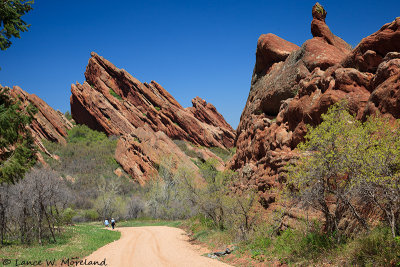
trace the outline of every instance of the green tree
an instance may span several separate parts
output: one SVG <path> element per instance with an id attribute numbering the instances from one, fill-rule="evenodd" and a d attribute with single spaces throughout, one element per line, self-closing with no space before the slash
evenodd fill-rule
<path id="1" fill-rule="evenodd" d="M 358 221 L 362 225 L 368 229 L 367 221 L 361 214 L 360 210 L 373 206 L 382 211 L 388 224 L 392 228 L 393 236 L 398 232 L 397 226 L 399 222 L 400 212 L 400 136 L 398 123 L 391 124 L 386 120 L 379 116 L 369 118 L 365 123 L 359 121 L 346 111 L 345 103 L 339 103 L 331 107 L 326 114 L 322 115 L 323 122 L 314 128 L 310 127 L 303 143 L 298 145 L 299 158 L 296 163 L 288 167 L 288 175 L 292 197 L 305 207 L 311 207 L 322 212 L 325 218 L 325 228 L 327 232 L 338 233 L 341 220 L 346 213 L 350 212 Z"/>
<path id="2" fill-rule="evenodd" d="M 369 139 L 364 144 L 365 149 L 363 151 L 362 166 L 357 173 L 357 175 L 353 180 L 354 187 L 358 189 L 359 194 L 362 198 L 363 202 L 372 204 L 382 212 L 385 220 L 391 230 L 393 237 L 400 234 L 400 121 L 391 122 L 387 119 L 378 117 L 371 117 L 364 125 L 365 132 Z"/>
<path id="3" fill-rule="evenodd" d="M 330 233 L 338 232 L 339 228 L 339 224 L 346 211 L 353 206 L 350 200 L 353 193 L 351 183 L 351 171 L 355 169 L 355 165 L 359 165 L 358 159 L 360 155 L 357 152 L 360 145 L 364 141 L 360 126 L 361 123 L 346 111 L 343 104 L 339 104 L 330 108 L 327 113 L 322 115 L 323 122 L 315 128 L 309 127 L 307 135 L 305 137 L 306 141 L 298 145 L 298 148 L 300 157 L 296 164 L 289 167 L 289 180 L 295 187 L 295 195 L 300 203 L 307 207 L 311 207 L 320 211 L 324 214 L 325 220 L 325 230 Z M 357 211 L 353 209 L 356 215 L 363 223 L 363 219 L 358 215 Z"/>
<path id="4" fill-rule="evenodd" d="M 20 18 L 32 9 L 33 0 L 28 1 L 24 0 L 0 0 L 0 49 L 5 50 L 10 47 L 12 43 L 10 40 L 13 37 L 20 38 L 20 32 L 25 32 L 30 26 L 23 20 Z"/>
<path id="5" fill-rule="evenodd" d="M 34 141 L 27 127 L 30 123 L 36 111 L 34 107 L 30 106 L 25 110 L 22 110 L 19 103 L 9 95 L 9 88 L 0 88 L 0 183 L 13 183 L 22 177 L 24 173 L 34 165 L 36 161 L 36 149 L 34 145 Z"/>

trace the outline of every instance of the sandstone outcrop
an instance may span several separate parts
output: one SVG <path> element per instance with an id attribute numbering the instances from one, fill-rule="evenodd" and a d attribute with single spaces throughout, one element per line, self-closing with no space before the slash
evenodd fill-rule
<path id="1" fill-rule="evenodd" d="M 275 200 L 274 188 L 280 188 L 285 183 L 285 164 L 296 158 L 295 147 L 303 140 L 307 130 L 306 125 L 318 125 L 321 121 L 321 114 L 325 113 L 331 105 L 343 99 L 347 101 L 350 111 L 360 119 L 364 119 L 369 115 L 379 112 L 392 119 L 400 117 L 400 64 L 399 18 L 385 25 L 377 32 L 362 40 L 358 46 L 351 51 L 349 45 L 333 34 L 325 23 L 326 11 L 317 3 L 312 10 L 313 20 L 311 24 L 312 39 L 306 41 L 300 48 L 288 51 L 289 55 L 279 61 L 273 56 L 271 62 L 264 58 L 260 62 L 258 56 L 255 69 L 263 69 L 262 63 L 268 71 L 260 74 L 253 74 L 249 96 L 238 127 L 236 141 L 237 151 L 230 163 L 231 168 L 240 172 L 243 182 L 258 188 L 264 206 L 269 207 Z M 257 49 L 274 50 L 276 46 L 272 43 L 270 48 L 257 45 Z"/>
<path id="2" fill-rule="evenodd" d="M 393 52 L 400 52 L 400 17 L 397 17 L 393 22 L 383 25 L 380 30 L 369 36 L 363 39 L 348 56 L 344 61 L 342 65 L 345 67 L 357 68 L 359 70 L 365 72 L 375 72 L 380 64 L 388 53 Z"/>
<path id="3" fill-rule="evenodd" d="M 86 81 L 82 84 L 77 83 L 71 86 L 71 113 L 74 120 L 80 124 L 85 124 L 93 129 L 105 132 L 108 135 L 114 135 L 121 136 L 116 153 L 116 159 L 121 165 L 133 178 L 142 183 L 149 178 L 160 162 L 160 157 L 169 154 L 178 154 L 179 148 L 171 141 L 176 139 L 188 141 L 196 145 L 207 147 L 218 147 L 226 149 L 232 147 L 235 139 L 235 132 L 213 105 L 197 97 L 192 100 L 193 107 L 184 108 L 160 85 L 153 81 L 149 83 L 142 83 L 124 70 L 116 67 L 110 62 L 92 51 L 85 73 Z M 190 160 L 186 157 L 186 161 L 190 166 Z M 141 143 L 137 140 L 148 140 Z"/>
<path id="4" fill-rule="evenodd" d="M 131 134 L 126 134 L 121 136 L 117 144 L 117 148 L 115 152 L 115 158 L 125 170 L 128 173 L 138 182 L 143 186 L 149 178 L 154 177 L 158 170 L 158 166 L 164 162 L 162 161 L 167 159 L 173 162 L 172 170 L 176 170 L 180 164 L 191 170 L 197 170 L 196 166 L 165 133 L 160 131 L 154 132 L 146 123 L 143 127 L 135 128 Z"/>
<path id="5" fill-rule="evenodd" d="M 132 132 L 132 129 L 148 124 L 153 131 L 162 131 L 172 139 L 186 140 L 196 144 L 208 147 L 212 146 L 225 148 L 233 146 L 235 135 L 234 131 L 212 105 L 198 104 L 204 100 L 194 99 L 194 108 L 184 109 L 162 86 L 155 82 L 147 83 L 141 83 L 124 70 L 116 68 L 113 64 L 93 52 L 85 73 L 86 81 L 82 84 L 71 85 L 71 109 L 72 117 L 78 124 L 85 124 L 94 129 L 103 131 L 109 135 L 120 135 Z M 209 119 L 216 119 L 210 123 Z"/>
<path id="6" fill-rule="evenodd" d="M 52 108 L 44 101 L 34 94 L 30 94 L 26 92 L 19 87 L 15 85 L 11 91 L 10 89 L 10 95 L 14 98 L 20 101 L 22 108 L 26 108 L 30 105 L 34 106 L 37 110 L 29 129 L 31 133 L 34 138 L 36 144 L 40 150 L 51 156 L 44 146 L 42 142 L 45 139 L 53 142 L 57 142 L 62 144 L 66 144 L 67 131 L 73 127 L 73 126 L 65 117 L 60 111 L 56 111 Z M 44 162 L 40 155 L 39 153 L 39 161 Z"/>

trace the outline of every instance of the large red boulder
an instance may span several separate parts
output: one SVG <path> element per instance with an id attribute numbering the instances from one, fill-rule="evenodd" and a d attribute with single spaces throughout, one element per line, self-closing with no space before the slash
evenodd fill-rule
<path id="1" fill-rule="evenodd" d="M 361 40 L 361 41 L 352 52 L 348 56 L 344 61 L 342 65 L 345 67 L 349 67 L 356 68 L 361 71 L 366 72 L 371 72 L 373 73 L 377 70 L 378 66 L 389 52 L 400 52 L 400 16 L 393 21 L 393 22 L 385 24 L 380 30 L 369 36 Z"/>
<path id="2" fill-rule="evenodd" d="M 279 37 L 271 33 L 267 34 L 264 34 L 259 37 L 257 45 L 256 56 L 256 63 L 254 71 L 255 73 L 260 74 L 267 73 L 270 67 L 275 63 L 283 61 L 289 56 L 291 52 L 298 50 L 299 48 L 298 46 Z"/>

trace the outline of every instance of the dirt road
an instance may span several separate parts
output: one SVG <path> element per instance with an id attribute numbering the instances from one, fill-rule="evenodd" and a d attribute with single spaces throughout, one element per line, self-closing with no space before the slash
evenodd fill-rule
<path id="1" fill-rule="evenodd" d="M 217 260 L 202 256 L 200 255 L 206 252 L 199 247 L 191 244 L 188 241 L 189 239 L 185 232 L 181 229 L 163 226 L 149 226 L 145 227 L 135 227 L 117 228 L 121 233 L 121 238 L 99 249 L 86 258 L 88 260 L 96 260 L 100 262 L 106 259 L 107 266 L 116 267 L 141 267 L 164 266 L 186 266 L 191 267 L 226 266 L 230 266 Z"/>

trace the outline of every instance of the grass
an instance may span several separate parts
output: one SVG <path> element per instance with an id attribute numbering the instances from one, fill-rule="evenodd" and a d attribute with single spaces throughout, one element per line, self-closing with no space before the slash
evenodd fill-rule
<path id="1" fill-rule="evenodd" d="M 187 232 L 191 233 L 191 239 L 199 241 L 208 245 L 211 249 L 216 250 L 224 250 L 227 245 L 231 244 L 233 240 L 231 234 L 227 231 L 221 231 L 216 228 L 211 220 L 201 215 L 196 216 L 187 220 L 182 223 L 182 228 L 184 228 Z"/>
<path id="2" fill-rule="evenodd" d="M 82 258 L 89 255 L 94 251 L 103 246 L 120 238 L 120 232 L 116 231 L 111 231 L 103 229 L 103 226 L 98 223 L 87 223 L 83 224 L 78 224 L 74 226 L 69 226 L 65 228 L 65 232 L 57 239 L 57 243 L 49 243 L 42 246 L 37 244 L 28 246 L 29 245 L 11 245 L 0 248 L 0 266 L 2 266 L 3 259 L 10 259 L 14 264 L 17 259 L 20 263 L 23 260 L 47 262 L 45 260 L 56 260 L 78 258 Z"/>
<path id="3" fill-rule="evenodd" d="M 173 141 L 188 157 L 198 159 L 196 158 L 201 158 L 201 154 L 193 150 L 188 148 L 187 143 L 190 145 L 192 145 L 191 143 L 183 140 L 173 140 Z"/>
<path id="4" fill-rule="evenodd" d="M 174 221 L 158 220 L 146 218 L 141 218 L 139 219 L 124 221 L 119 222 L 117 226 L 120 227 L 132 227 L 151 226 L 165 226 L 174 227 L 178 227 L 183 223 L 180 221 Z"/>
<path id="5" fill-rule="evenodd" d="M 119 100 L 123 101 L 121 100 L 123 100 L 121 96 L 120 96 L 111 88 L 109 88 L 109 93 L 113 96 Z"/>
<path id="6" fill-rule="evenodd" d="M 210 147 L 211 152 L 212 152 L 219 157 L 225 162 L 229 161 L 236 152 L 236 148 L 225 149 L 218 147 Z"/>

